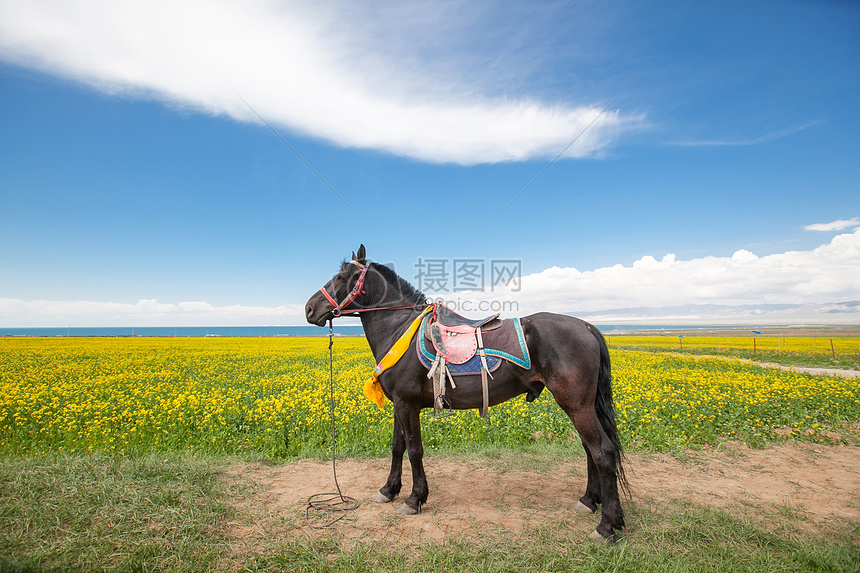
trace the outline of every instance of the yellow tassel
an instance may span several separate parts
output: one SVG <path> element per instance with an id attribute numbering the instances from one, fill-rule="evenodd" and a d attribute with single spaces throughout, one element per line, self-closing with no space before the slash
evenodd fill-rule
<path id="1" fill-rule="evenodd" d="M 383 407 L 385 403 L 385 397 L 380 384 L 375 377 L 372 376 L 364 383 L 363 392 L 366 398 L 380 407 Z"/>
<path id="2" fill-rule="evenodd" d="M 363 392 L 366 398 L 380 407 L 383 407 L 385 403 L 385 396 L 377 379 L 379 375 L 387 369 L 395 365 L 409 346 L 417 328 L 426 314 L 435 307 L 431 306 L 422 311 L 420 315 L 416 317 L 410 326 L 383 358 L 374 370 L 370 378 L 364 383 Z"/>

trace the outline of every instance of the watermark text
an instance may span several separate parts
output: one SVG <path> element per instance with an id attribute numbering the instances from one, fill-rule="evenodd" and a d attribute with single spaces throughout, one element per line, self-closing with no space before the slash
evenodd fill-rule
<path id="1" fill-rule="evenodd" d="M 505 286 L 507 291 L 516 292 L 521 291 L 522 261 L 518 259 L 440 258 L 419 258 L 414 265 L 416 272 L 414 278 L 419 290 L 436 293 L 474 291 L 495 291 L 497 287 Z"/>

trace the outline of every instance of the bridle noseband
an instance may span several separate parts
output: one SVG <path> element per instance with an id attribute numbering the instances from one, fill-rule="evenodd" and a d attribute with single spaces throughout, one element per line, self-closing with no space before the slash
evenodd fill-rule
<path id="1" fill-rule="evenodd" d="M 336 317 L 340 316 L 343 310 L 350 304 L 361 294 L 363 294 L 363 287 L 366 275 L 369 268 L 369 264 L 363 264 L 355 260 L 349 262 L 362 270 L 355 285 L 348 295 L 339 304 L 325 291 L 325 286 L 321 287 L 320 291 L 333 306 L 333 316 Z"/>

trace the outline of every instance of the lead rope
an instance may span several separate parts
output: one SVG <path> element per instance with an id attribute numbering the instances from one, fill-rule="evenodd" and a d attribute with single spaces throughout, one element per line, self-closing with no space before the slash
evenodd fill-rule
<path id="1" fill-rule="evenodd" d="M 330 405 L 332 448 L 332 466 L 334 481 L 337 491 L 336 493 L 320 493 L 312 495 L 308 499 L 305 514 L 305 521 L 310 527 L 319 529 L 329 527 L 341 520 L 347 512 L 358 508 L 361 503 L 354 498 L 343 495 L 337 479 L 336 460 L 336 436 L 335 413 L 335 404 L 333 386 L 333 329 L 332 320 L 329 320 L 329 338 L 330 378 Z M 318 512 L 340 512 L 338 516 L 322 524 L 311 523 L 310 513 L 311 509 Z"/>

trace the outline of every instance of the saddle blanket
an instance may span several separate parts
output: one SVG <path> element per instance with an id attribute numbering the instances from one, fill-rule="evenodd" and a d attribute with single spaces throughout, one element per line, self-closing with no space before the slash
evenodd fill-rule
<path id="1" fill-rule="evenodd" d="M 502 360 L 506 360 L 525 369 L 530 369 L 531 365 L 529 352 L 525 342 L 521 324 L 518 318 L 503 320 L 501 327 L 482 333 L 482 337 L 489 371 L 494 372 L 501 364 Z M 432 343 L 423 333 L 427 332 L 426 323 L 431 317 L 430 313 L 424 317 L 420 328 L 416 349 L 418 357 L 423 366 L 429 369 L 437 358 Z M 479 354 L 476 354 L 462 364 L 447 363 L 447 368 L 452 376 L 480 374 L 482 366 Z"/>

